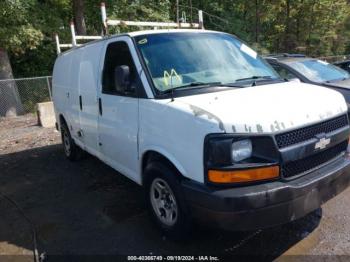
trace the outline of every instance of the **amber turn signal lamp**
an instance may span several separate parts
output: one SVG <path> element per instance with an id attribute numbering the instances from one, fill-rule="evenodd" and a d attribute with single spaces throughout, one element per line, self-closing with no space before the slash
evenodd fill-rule
<path id="1" fill-rule="evenodd" d="M 239 170 L 231 170 L 227 171 L 221 170 L 208 170 L 208 181 L 215 183 L 240 183 L 257 181 L 278 178 L 279 176 L 279 166 L 272 166 L 268 167 L 256 168 L 251 169 Z"/>

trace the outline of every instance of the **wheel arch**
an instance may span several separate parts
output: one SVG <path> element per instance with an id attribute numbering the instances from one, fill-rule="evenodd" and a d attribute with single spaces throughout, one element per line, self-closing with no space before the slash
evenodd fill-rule
<path id="1" fill-rule="evenodd" d="M 61 112 L 59 115 L 59 121 L 58 126 L 59 124 L 59 131 L 60 129 L 62 124 L 65 124 L 68 128 L 68 124 L 65 118 Z"/>
<path id="2" fill-rule="evenodd" d="M 178 172 L 181 177 L 186 177 L 186 172 L 183 166 L 177 161 L 175 157 L 174 157 L 170 154 L 160 149 L 150 149 L 145 151 L 142 155 L 141 162 L 141 174 L 142 178 L 141 183 L 144 184 L 145 179 L 144 170 L 149 162 L 156 161 L 160 161 L 168 165 L 172 168 Z"/>

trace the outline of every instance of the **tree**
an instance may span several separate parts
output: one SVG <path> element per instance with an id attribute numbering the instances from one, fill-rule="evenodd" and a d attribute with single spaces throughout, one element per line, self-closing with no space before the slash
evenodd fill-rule
<path id="1" fill-rule="evenodd" d="M 26 50 L 38 46 L 42 39 L 42 34 L 32 27 L 32 26 L 27 19 L 27 13 L 31 5 L 31 1 L 25 1 L 27 2 L 16 0 L 12 1 L 4 0 L 0 3 L 0 22 L 2 26 L 0 30 L 0 79 L 12 79 L 13 77 L 12 69 L 8 54 L 9 50 L 15 54 L 24 54 Z M 4 116 L 21 114 L 23 110 L 17 88 L 14 82 L 10 81 L 11 82 L 3 82 L 2 86 L 0 86 L 1 90 L 0 102 L 1 106 L 0 116 Z"/>
<path id="2" fill-rule="evenodd" d="M 0 116 L 15 116 L 23 112 L 23 107 L 20 100 L 17 87 L 14 81 L 2 81 L 0 84 Z M 8 56 L 7 51 L 1 48 L 0 49 L 0 79 L 12 79 L 13 77 L 12 70 Z"/>
<path id="3" fill-rule="evenodd" d="M 259 0 L 255 0 L 255 42 L 258 43 L 259 43 L 260 26 L 260 15 Z"/>
<path id="4" fill-rule="evenodd" d="M 84 16 L 85 10 L 84 0 L 73 0 L 73 11 L 75 28 L 78 35 L 86 35 L 86 29 L 85 20 Z"/>

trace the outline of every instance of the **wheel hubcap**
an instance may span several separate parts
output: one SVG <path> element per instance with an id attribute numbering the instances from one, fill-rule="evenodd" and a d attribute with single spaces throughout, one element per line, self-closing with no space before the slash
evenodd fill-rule
<path id="1" fill-rule="evenodd" d="M 157 178 L 152 181 L 150 193 L 151 203 L 156 215 L 161 222 L 168 226 L 174 225 L 177 220 L 178 212 L 177 204 L 174 195 L 167 182 L 161 178 Z"/>
<path id="2" fill-rule="evenodd" d="M 70 156 L 71 151 L 70 140 L 67 132 L 65 130 L 63 133 L 63 141 L 65 153 L 68 156 Z"/>

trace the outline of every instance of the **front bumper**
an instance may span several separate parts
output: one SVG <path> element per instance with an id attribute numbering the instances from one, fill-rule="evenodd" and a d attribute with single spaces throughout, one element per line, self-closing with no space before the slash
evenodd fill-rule
<path id="1" fill-rule="evenodd" d="M 208 187 L 192 181 L 183 181 L 183 188 L 186 198 L 190 205 L 192 214 L 195 219 L 207 224 L 225 229 L 241 231 L 259 229 L 270 227 L 281 224 L 287 223 L 304 216 L 318 208 L 325 202 L 341 192 L 349 186 L 350 182 L 350 160 L 347 154 L 319 169 L 294 180 L 288 181 L 278 181 L 256 185 L 241 187 L 221 189 Z"/>

